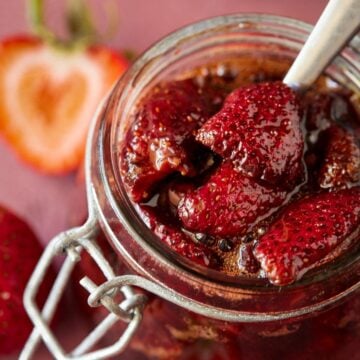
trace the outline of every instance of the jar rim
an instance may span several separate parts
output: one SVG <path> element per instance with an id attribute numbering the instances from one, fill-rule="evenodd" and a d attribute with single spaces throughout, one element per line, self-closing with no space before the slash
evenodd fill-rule
<path id="1" fill-rule="evenodd" d="M 165 53 L 179 44 L 207 32 L 217 31 L 221 28 L 237 26 L 241 28 L 251 27 L 259 23 L 265 28 L 270 24 L 274 24 L 276 28 L 291 27 L 303 41 L 312 29 L 312 25 L 290 18 L 275 15 L 249 14 L 236 14 L 217 17 L 201 21 L 187 26 L 170 34 L 158 42 L 143 54 L 120 80 L 110 95 L 107 106 L 109 113 L 114 106 L 113 118 L 120 110 L 119 99 L 125 91 L 132 91 L 134 99 L 140 94 L 135 90 L 144 72 L 151 70 L 151 66 Z M 150 230 L 139 220 L 139 216 L 134 209 L 133 205 L 121 187 L 121 179 L 119 179 L 118 163 L 115 150 L 111 154 L 111 167 L 105 166 L 104 158 L 100 156 L 99 164 L 102 168 L 104 191 L 114 211 L 132 237 L 149 255 L 154 257 L 168 268 L 187 277 L 193 281 L 206 282 L 207 285 L 215 285 L 247 292 L 252 289 L 257 294 L 279 292 L 279 287 L 269 286 L 268 282 L 253 283 L 249 287 L 239 284 L 223 283 L 208 277 L 204 278 L 201 274 L 195 271 L 190 271 L 189 267 L 182 264 L 175 263 L 152 243 L 139 234 L 139 229 L 148 237 L 154 236 Z M 116 123 L 116 118 L 104 122 L 102 130 L 109 132 L 110 141 L 112 150 L 118 141 L 117 135 L 119 130 Z M 295 290 L 321 282 L 323 278 L 314 276 L 311 280 L 305 276 L 304 279 L 286 287 L 287 291 Z M 345 66 L 348 58 L 340 56 L 333 62 L 341 67 Z M 355 258 L 351 258 L 350 265 L 359 264 L 360 254 L 356 254 Z M 109 177 L 115 180 L 117 194 L 113 193 L 113 181 L 109 181 Z M 360 286 L 360 279 L 355 285 L 348 287 L 353 291 Z M 119 193 L 123 195 L 122 202 L 116 201 Z M 335 264 L 335 273 L 339 273 L 339 264 Z M 304 314 L 304 308 L 297 309 L 299 314 Z M 331 270 L 327 269 L 326 275 L 330 277 Z M 99 142 L 99 146 L 103 146 L 103 138 Z M 339 299 L 339 294 L 330 298 Z M 121 110 L 129 111 L 129 106 Z M 115 240 L 113 238 L 114 245 L 118 247 Z M 344 296 L 348 293 L 344 289 Z M 328 300 L 324 306 L 328 304 L 330 300 Z M 256 287 L 252 288 L 255 283 Z"/>

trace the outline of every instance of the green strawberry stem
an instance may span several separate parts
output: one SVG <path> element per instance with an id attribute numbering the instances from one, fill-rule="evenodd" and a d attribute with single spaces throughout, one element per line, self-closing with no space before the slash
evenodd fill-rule
<path id="1" fill-rule="evenodd" d="M 67 20 L 68 30 L 72 39 L 76 41 L 78 39 L 82 41 L 86 39 L 91 42 L 96 39 L 97 35 L 96 30 L 93 24 L 92 16 L 89 9 L 85 4 L 83 0 L 68 0 L 67 16 Z"/>
<path id="2" fill-rule="evenodd" d="M 66 23 L 69 36 L 65 39 L 59 38 L 46 24 L 45 19 L 44 0 L 28 0 L 28 16 L 30 25 L 33 33 L 51 46 L 59 50 L 71 51 L 78 50 L 82 50 L 96 43 L 102 42 L 111 37 L 116 31 L 118 23 L 117 15 L 118 13 L 117 9 L 108 7 L 108 28 L 104 35 L 99 34 L 94 24 L 92 13 L 84 0 L 67 0 Z"/>
<path id="3" fill-rule="evenodd" d="M 51 31 L 48 30 L 44 24 L 44 5 L 42 0 L 36 0 L 34 1 L 30 0 L 27 2 L 28 6 L 27 8 L 28 12 L 28 16 L 33 32 L 40 37 L 45 40 L 51 42 L 53 41 L 54 35 Z"/>

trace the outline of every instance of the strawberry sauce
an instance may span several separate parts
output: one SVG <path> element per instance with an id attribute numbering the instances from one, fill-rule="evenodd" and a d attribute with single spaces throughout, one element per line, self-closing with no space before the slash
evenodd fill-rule
<path id="1" fill-rule="evenodd" d="M 261 67 L 252 72 L 245 60 L 231 60 L 210 64 L 183 73 L 153 86 L 138 102 L 132 120 L 120 149 L 120 170 L 124 185 L 140 216 L 157 237 L 178 254 L 200 265 L 214 269 L 229 275 L 266 279 L 274 285 L 287 285 L 300 280 L 304 275 L 340 258 L 347 250 L 355 248 L 359 242 L 360 210 L 360 120 L 354 104 L 352 94 L 325 77 L 320 79 L 312 88 L 301 96 L 280 82 L 287 68 L 286 60 L 281 65 L 273 59 L 264 60 Z"/>
<path id="2" fill-rule="evenodd" d="M 231 279 L 226 293 L 201 283 L 202 277 L 194 288 L 179 275 L 161 274 L 174 291 L 211 306 L 265 314 L 304 308 L 341 292 L 353 280 L 346 264 L 359 249 L 360 201 L 360 118 L 355 95 L 329 78 L 322 77 L 304 94 L 295 93 L 281 82 L 290 64 L 288 60 L 274 56 L 253 58 L 245 56 L 183 70 L 155 83 L 140 97 L 133 109 L 119 145 L 119 167 L 123 185 L 130 200 L 143 222 L 155 236 L 148 241 L 158 242 L 182 265 L 201 272 L 217 285 L 217 279 Z M 360 359 L 358 350 L 360 335 L 360 301 L 358 292 L 331 307 L 273 321 L 229 322 L 203 316 L 149 293 L 142 324 L 130 347 L 142 354 L 138 359 L 229 360 L 238 359 L 261 360 L 295 359 L 326 360 Z M 116 341 L 123 329 L 116 325 L 109 335 Z M 151 269 L 154 263 L 146 260 L 142 263 Z M 239 283 L 240 297 L 236 291 Z"/>

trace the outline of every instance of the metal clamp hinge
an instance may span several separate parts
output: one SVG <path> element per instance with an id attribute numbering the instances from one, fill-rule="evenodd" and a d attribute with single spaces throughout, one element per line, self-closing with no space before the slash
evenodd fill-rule
<path id="1" fill-rule="evenodd" d="M 141 294 L 136 294 L 130 286 L 114 287 L 102 291 L 102 287 L 95 284 L 86 276 L 79 282 L 90 294 L 88 302 L 91 307 L 104 306 L 111 313 L 70 353 L 66 353 L 52 332 L 48 324 L 52 318 L 76 263 L 81 260 L 81 252 L 86 251 L 98 265 L 108 281 L 115 279 L 115 273 L 97 245 L 95 239 L 98 230 L 98 226 L 95 218 L 90 218 L 83 226 L 66 231 L 56 236 L 48 245 L 38 263 L 29 281 L 24 293 L 24 302 L 25 308 L 34 324 L 34 328 L 20 356 L 19 360 L 28 360 L 32 358 L 41 340 L 45 343 L 52 355 L 59 360 L 75 359 L 80 360 L 98 360 L 108 358 L 123 352 L 139 326 L 142 319 L 143 308 L 146 302 L 146 297 Z M 38 290 L 48 269 L 56 257 L 61 253 L 66 256 L 44 306 L 41 312 L 35 301 Z M 90 351 L 104 336 L 111 327 L 119 320 L 127 322 L 127 327 L 117 342 L 110 346 L 98 350 Z M 120 292 L 125 299 L 118 305 L 114 300 L 114 295 Z"/>

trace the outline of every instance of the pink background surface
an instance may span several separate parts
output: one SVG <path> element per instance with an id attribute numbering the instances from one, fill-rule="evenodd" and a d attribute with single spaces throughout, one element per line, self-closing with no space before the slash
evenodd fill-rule
<path id="1" fill-rule="evenodd" d="M 161 37 L 182 26 L 207 17 L 239 12 L 262 12 L 288 16 L 309 22 L 314 23 L 328 1 L 322 0 L 221 0 L 117 0 L 119 7 L 119 33 L 108 43 L 116 49 L 129 48 L 141 52 Z M 76 174 L 60 177 L 45 176 L 20 162 L 6 145 L 0 137 L 0 203 L 8 206 L 28 221 L 45 244 L 51 237 L 62 230 L 79 223 L 85 216 L 84 186 L 76 180 Z M 0 0 L 0 38 L 15 34 L 26 32 L 28 28 L 25 19 L 25 0 Z M 65 1 L 47 0 L 48 22 L 61 32 L 62 26 L 61 17 Z M 101 5 L 109 1 L 103 0 L 93 0 L 89 2 L 94 8 L 100 28 L 104 27 L 105 15 Z M 49 355 L 36 356 L 36 359 L 51 359 Z"/>

